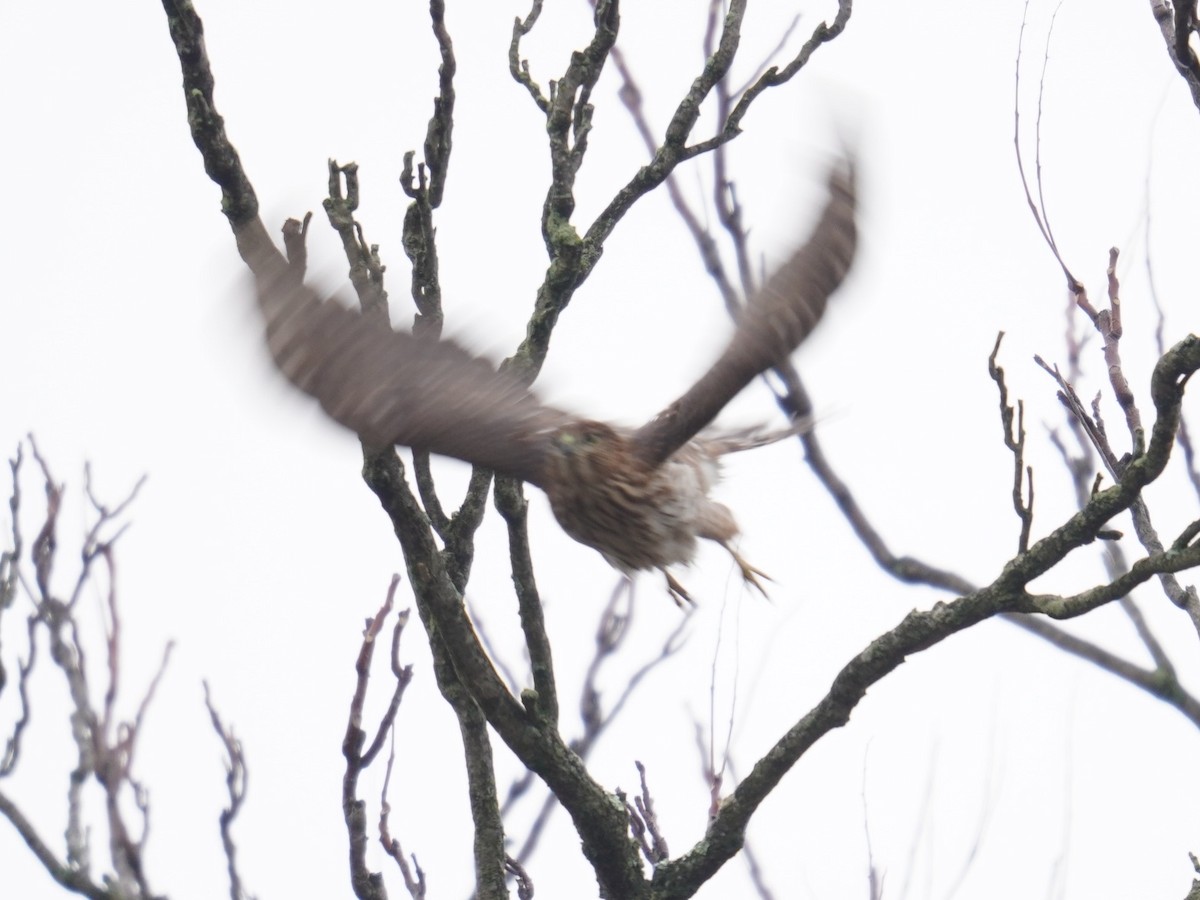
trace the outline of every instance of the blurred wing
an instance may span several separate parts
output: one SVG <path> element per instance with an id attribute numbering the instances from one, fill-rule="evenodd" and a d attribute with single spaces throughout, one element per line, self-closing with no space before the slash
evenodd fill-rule
<path id="1" fill-rule="evenodd" d="M 292 274 L 279 256 L 276 265 L 260 256 L 254 268 L 270 353 L 281 372 L 300 389 L 316 399 L 333 420 L 357 433 L 366 443 L 383 447 L 397 444 L 452 457 L 539 485 L 552 430 L 572 420 L 568 415 L 542 405 L 523 383 L 450 342 L 426 340 L 392 330 L 380 314 L 361 314 L 330 299 L 322 300 Z"/>
<path id="2" fill-rule="evenodd" d="M 633 436 L 639 453 L 652 467 L 661 464 L 714 419 L 724 406 L 758 375 L 783 362 L 814 329 L 825 310 L 830 295 L 839 287 L 853 262 L 857 241 L 855 217 L 855 178 L 853 161 L 844 159 L 829 174 L 829 199 L 809 241 L 793 254 L 747 302 L 730 343 L 708 372 L 692 387 Z"/>

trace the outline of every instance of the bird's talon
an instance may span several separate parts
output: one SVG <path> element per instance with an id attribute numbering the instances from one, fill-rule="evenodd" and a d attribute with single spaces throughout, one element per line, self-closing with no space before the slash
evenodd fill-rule
<path id="1" fill-rule="evenodd" d="M 685 588 L 667 571 L 663 570 L 667 585 L 668 592 L 675 604 L 682 609 L 686 609 L 689 605 L 694 606 L 695 602 Z"/>
<path id="2" fill-rule="evenodd" d="M 741 569 L 744 582 L 752 586 L 766 599 L 770 599 L 769 595 L 765 588 L 757 578 L 760 577 L 770 582 L 774 583 L 773 579 L 765 573 L 753 567 L 747 565 L 740 568 Z"/>
<path id="3" fill-rule="evenodd" d="M 731 547 L 727 544 L 722 544 L 739 567 L 744 582 L 754 587 L 765 598 L 770 599 L 767 591 L 758 579 L 761 578 L 774 584 L 774 580 L 766 573 L 750 564 Z"/>

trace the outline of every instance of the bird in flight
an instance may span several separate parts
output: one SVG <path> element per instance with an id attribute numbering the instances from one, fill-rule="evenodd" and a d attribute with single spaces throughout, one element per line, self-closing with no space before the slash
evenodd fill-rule
<path id="1" fill-rule="evenodd" d="M 251 261 L 271 355 L 284 377 L 317 400 L 329 416 L 374 447 L 398 445 L 455 458 L 536 485 L 546 493 L 559 524 L 574 539 L 593 548 L 628 578 L 638 571 L 658 569 L 665 575 L 669 594 L 679 604 L 692 599 L 668 569 L 693 560 L 699 537 L 717 542 L 731 554 L 745 581 L 763 591 L 755 570 L 731 546 L 740 531 L 729 508 L 709 498 L 723 454 L 758 446 L 802 430 L 800 424 L 768 435 L 753 431 L 720 435 L 703 431 L 733 397 L 764 371 L 781 364 L 812 331 L 852 264 L 857 242 L 853 162 L 842 159 L 829 172 L 827 202 L 811 236 L 747 300 L 727 347 L 697 382 L 650 421 L 634 430 L 587 419 L 543 404 L 524 381 L 446 340 L 428 340 L 392 330 L 382 316 L 350 310 L 332 298 L 321 299 L 273 252 Z"/>

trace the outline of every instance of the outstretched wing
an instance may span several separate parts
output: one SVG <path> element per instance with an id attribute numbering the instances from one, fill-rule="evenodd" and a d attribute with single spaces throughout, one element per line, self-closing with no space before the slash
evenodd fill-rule
<path id="1" fill-rule="evenodd" d="M 810 240 L 792 255 L 747 302 L 730 343 L 708 372 L 679 398 L 633 435 L 639 454 L 651 467 L 661 464 L 715 418 L 725 405 L 758 375 L 784 361 L 813 330 L 825 310 L 830 295 L 839 287 L 853 262 L 857 241 L 855 217 L 855 177 L 853 160 L 843 160 L 829 174 L 829 198 Z"/>
<path id="2" fill-rule="evenodd" d="M 451 342 L 426 340 L 392 330 L 379 314 L 364 314 L 344 307 L 333 299 L 321 299 L 292 273 L 277 253 L 258 254 L 251 264 L 256 276 L 258 300 L 265 322 L 269 350 L 280 371 L 301 390 L 315 398 L 334 420 L 358 434 L 365 442 L 379 446 L 401 445 L 452 457 L 539 485 L 552 431 L 574 419 L 566 414 L 542 405 L 523 383 Z"/>

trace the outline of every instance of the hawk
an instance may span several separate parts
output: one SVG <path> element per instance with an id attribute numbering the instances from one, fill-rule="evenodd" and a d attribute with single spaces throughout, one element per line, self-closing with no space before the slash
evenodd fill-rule
<path id="1" fill-rule="evenodd" d="M 842 159 L 830 170 L 827 202 L 811 236 L 748 298 L 726 349 L 696 383 L 649 422 L 634 430 L 591 420 L 542 404 L 525 382 L 447 340 L 425 340 L 392 329 L 379 317 L 348 309 L 333 299 L 321 299 L 289 270 L 276 251 L 251 260 L 270 353 L 284 377 L 317 400 L 330 417 L 376 447 L 399 445 L 451 457 L 536 485 L 546 493 L 558 522 L 570 537 L 599 551 L 612 566 L 628 577 L 641 570 L 660 570 L 676 603 L 691 599 L 668 569 L 693 560 L 699 537 L 721 544 L 736 561 L 746 582 L 762 590 L 755 576 L 763 574 L 744 561 L 731 544 L 740 531 L 729 508 L 709 498 L 724 454 L 765 444 L 803 429 L 801 424 L 769 435 L 753 431 L 718 435 L 703 432 L 725 405 L 757 376 L 783 362 L 812 331 L 851 266 L 857 244 L 854 163 Z"/>

